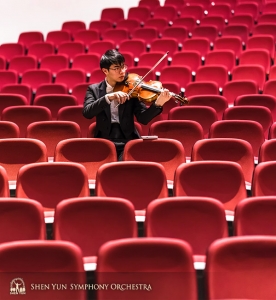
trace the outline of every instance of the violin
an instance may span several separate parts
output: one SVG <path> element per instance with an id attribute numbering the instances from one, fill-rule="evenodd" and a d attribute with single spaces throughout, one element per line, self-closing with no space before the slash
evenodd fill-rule
<path id="1" fill-rule="evenodd" d="M 113 91 L 115 92 L 120 91 L 127 93 L 131 97 L 139 98 L 138 99 L 146 104 L 148 104 L 156 100 L 158 96 L 162 91 L 162 83 L 159 81 L 155 81 L 151 80 L 145 83 L 142 79 L 146 76 L 142 77 L 137 74 L 133 73 L 128 73 L 124 81 L 116 83 L 115 87 Z M 177 94 L 170 92 L 171 96 L 174 98 L 176 102 L 180 101 L 183 105 L 188 104 L 188 99 Z"/>

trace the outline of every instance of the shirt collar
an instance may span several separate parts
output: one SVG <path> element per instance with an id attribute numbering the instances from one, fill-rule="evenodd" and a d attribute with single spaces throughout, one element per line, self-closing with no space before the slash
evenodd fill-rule
<path id="1" fill-rule="evenodd" d="M 113 91 L 114 87 L 112 87 L 107 81 L 105 77 L 105 80 L 107 88 L 106 89 L 108 92 Z"/>

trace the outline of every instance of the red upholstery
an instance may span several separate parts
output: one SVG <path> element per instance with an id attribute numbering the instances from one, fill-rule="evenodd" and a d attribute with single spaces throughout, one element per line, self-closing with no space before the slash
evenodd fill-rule
<path id="1" fill-rule="evenodd" d="M 61 83 L 66 84 L 70 92 L 75 85 L 79 83 L 85 83 L 86 81 L 86 75 L 84 70 L 82 69 L 64 69 L 57 72 L 55 80 L 55 83 Z"/>
<path id="2" fill-rule="evenodd" d="M 42 141 L 47 146 L 48 157 L 53 157 L 55 148 L 58 142 L 64 139 L 73 138 L 77 138 L 81 137 L 80 127 L 77 123 L 69 121 L 41 121 L 37 122 L 32 122 L 27 128 L 26 137 L 31 138 L 38 139 Z"/>
<path id="3" fill-rule="evenodd" d="M 274 223 L 276 210 L 276 206 L 275 195 L 271 196 L 263 196 L 246 198 L 239 203 L 236 208 L 235 215 L 234 223 L 235 235 L 239 236 L 250 235 L 275 235 L 276 234 Z"/>
<path id="4" fill-rule="evenodd" d="M 218 37 L 214 42 L 214 50 L 231 50 L 235 52 L 236 57 L 240 57 L 239 56 L 242 51 L 242 39 L 240 36 L 234 35 L 228 35 L 224 36 L 224 34 L 222 37 Z"/>
<path id="5" fill-rule="evenodd" d="M 47 161 L 47 150 L 45 144 L 38 140 L 34 139 L 19 138 L 17 139 L 0 139 L 0 154 L 1 152 L 0 159 L 1 165 L 5 168 L 9 180 L 16 180 L 18 172 L 21 167 L 30 163 L 45 162 Z M 20 153 L 20 156 L 17 154 Z"/>
<path id="6" fill-rule="evenodd" d="M 276 121 L 276 97 L 271 95 L 265 94 L 248 94 L 246 95 L 242 95 L 237 97 L 234 103 L 235 106 L 241 106 L 245 105 L 256 106 L 263 106 L 268 108 L 271 112 L 274 121 L 275 119 Z"/>
<path id="7" fill-rule="evenodd" d="M 206 106 L 213 107 L 216 111 L 218 119 L 221 119 L 223 114 L 223 113 L 228 106 L 228 103 L 225 97 L 218 95 L 211 95 L 205 94 L 207 95 L 196 95 L 189 97 L 189 105 L 192 106 Z"/>
<path id="8" fill-rule="evenodd" d="M 205 257 L 207 249 L 214 240 L 228 236 L 227 225 L 223 204 L 215 199 L 204 197 L 171 197 L 152 201 L 148 206 L 146 212 L 146 222 L 145 224 L 147 237 L 165 237 L 184 240 L 189 243 L 193 250 L 194 261 L 205 261 Z"/>
<path id="9" fill-rule="evenodd" d="M 195 50 L 200 52 L 201 56 L 205 57 L 204 56 L 210 51 L 210 42 L 208 38 L 204 37 L 193 37 L 192 39 L 188 39 L 183 42 L 183 50 Z"/>
<path id="10" fill-rule="evenodd" d="M 246 197 L 246 193 L 245 182 L 241 166 L 237 162 L 223 161 L 199 161 L 186 164 L 182 164 L 176 169 L 174 184 L 174 196 L 195 196 L 212 197 L 222 202 L 225 210 L 234 211 L 235 207 L 242 199 Z"/>
<path id="11" fill-rule="evenodd" d="M 118 197 L 124 198 L 129 200 L 134 204 L 135 210 L 144 210 L 151 201 L 158 198 L 168 197 L 168 194 L 166 177 L 164 168 L 161 164 L 154 162 L 142 162 L 126 161 L 124 162 L 115 162 L 102 165 L 98 170 L 96 177 L 96 184 L 95 193 L 97 196 Z M 154 184 L 152 184 L 152 180 L 154 177 Z"/>
<path id="12" fill-rule="evenodd" d="M 115 282 L 119 284 L 127 283 L 134 284 L 139 281 L 142 276 L 147 288 L 152 287 L 150 292 L 143 288 L 135 293 L 128 289 L 123 292 L 119 290 L 99 290 L 98 295 L 99 299 L 119 299 L 123 300 L 130 299 L 136 300 L 141 298 L 146 299 L 154 299 L 171 298 L 176 300 L 183 299 L 188 299 L 193 300 L 197 299 L 196 282 L 196 277 L 192 259 L 192 251 L 190 246 L 185 242 L 174 239 L 160 238 L 133 238 L 131 239 L 123 239 L 116 241 L 111 241 L 102 246 L 99 251 L 96 275 L 98 284 L 109 283 Z"/>
<path id="13" fill-rule="evenodd" d="M 18 73 L 19 76 L 22 76 L 22 73 L 26 71 L 26 70 L 35 69 L 37 68 L 37 61 L 36 57 L 28 55 L 29 56 L 14 56 L 10 61 L 9 66 L 9 70 L 13 70 Z"/>
<path id="14" fill-rule="evenodd" d="M 219 121 L 213 123 L 210 128 L 209 138 L 235 138 L 242 139 L 247 141 L 251 144 L 255 158 L 255 160 L 258 156 L 260 148 L 265 139 L 263 130 L 262 126 L 258 122 L 249 120 L 225 120 Z"/>
<path id="15" fill-rule="evenodd" d="M 228 239 L 222 239 L 215 242 L 210 246 L 207 254 L 206 273 L 207 295 L 208 299 L 253 299 L 273 299 L 276 292 L 274 283 L 275 281 L 274 269 L 276 263 L 274 254 L 276 250 L 276 241 L 275 237 L 256 236 L 248 237 L 232 237 Z"/>
<path id="16" fill-rule="evenodd" d="M 210 43 L 215 41 L 214 40 L 218 37 L 219 30 L 217 26 L 213 25 L 201 25 L 199 26 L 194 28 L 192 32 L 192 37 L 201 37 L 206 38 L 208 39 Z"/>
<path id="17" fill-rule="evenodd" d="M 231 72 L 233 68 L 236 64 L 236 60 L 235 53 L 233 50 L 223 49 L 216 49 L 206 54 L 205 60 L 205 64 L 206 66 L 211 65 L 217 65 L 224 66 L 227 68 L 228 72 Z"/>
<path id="18" fill-rule="evenodd" d="M 113 162 L 117 161 L 116 149 L 114 145 L 111 141 L 99 138 L 91 138 L 87 139 L 79 138 L 70 138 L 59 142 L 56 147 L 54 157 L 54 161 L 61 162 L 76 162 L 82 164 L 86 169 L 88 175 L 89 183 L 95 185 L 96 174 L 100 166 L 106 163 Z"/>
<path id="19" fill-rule="evenodd" d="M 8 180 L 8 176 L 6 171 L 4 167 L 0 166 L 0 197 L 10 197 L 10 194 Z"/>
<path id="20" fill-rule="evenodd" d="M 75 96 L 66 94 L 43 94 L 45 95 L 40 95 L 35 98 L 34 101 L 34 105 L 46 107 L 51 111 L 52 119 L 52 120 L 56 120 L 59 109 L 66 106 L 75 106 L 78 104 Z"/>
<path id="21" fill-rule="evenodd" d="M 213 81 L 217 83 L 220 89 L 221 88 L 222 88 L 228 80 L 228 70 L 226 66 L 220 65 L 208 65 L 204 66 L 200 66 L 197 70 L 196 75 L 196 81 Z"/>
<path id="22" fill-rule="evenodd" d="M 274 37 L 270 35 L 263 34 L 255 34 L 249 38 L 247 42 L 247 49 L 260 49 L 260 44 L 262 49 L 265 49 L 269 51 L 271 59 L 272 58 L 274 58 L 275 49 L 274 44 Z"/>
<path id="23" fill-rule="evenodd" d="M 43 208 L 41 204 L 36 201 L 28 199 L 20 198 L 15 198 L 5 197 L 0 199 L 0 216 L 1 220 L 0 225 L 0 239 L 1 243 L 14 241 L 25 240 L 37 240 L 35 239 L 44 240 L 46 237 L 46 233 L 43 212 Z"/>
<path id="24" fill-rule="evenodd" d="M 49 31 L 47 34 L 46 38 L 46 42 L 49 42 L 53 44 L 55 48 L 62 42 L 71 41 L 71 33 L 66 30 L 57 30 L 53 31 Z"/>
<path id="25" fill-rule="evenodd" d="M 66 21 L 62 23 L 62 28 L 60 29 L 68 31 L 73 35 L 76 32 L 80 30 L 84 30 L 86 29 L 86 25 L 83 21 L 77 20 L 79 21 Z"/>
<path id="26" fill-rule="evenodd" d="M 1 93 L 10 94 L 17 94 L 22 95 L 26 97 L 28 103 L 31 104 L 32 98 L 33 97 L 32 92 L 31 86 L 27 84 L 7 84 L 3 86 L 1 90 Z"/>
<path id="27" fill-rule="evenodd" d="M 86 54 L 77 54 L 74 58 L 72 65 L 72 69 L 82 69 L 87 73 L 85 74 L 89 74 L 94 70 L 99 68 L 99 64 L 100 56 L 96 54 L 88 53 Z"/>
<path id="28" fill-rule="evenodd" d="M 22 44 L 16 43 L 2 43 L 0 47 L 0 55 L 4 57 L 9 62 L 11 58 L 15 57 L 13 56 L 24 55 L 25 53 L 24 47 Z"/>
<path id="29" fill-rule="evenodd" d="M 24 166 L 19 170 L 18 174 L 16 192 L 16 197 L 32 199 L 36 200 L 41 203 L 45 210 L 54 210 L 57 204 L 62 200 L 75 197 L 84 197 L 89 196 L 89 191 L 87 173 L 85 169 L 81 164 L 70 162 L 56 162 L 52 163 L 48 162 L 32 163 Z"/>
<path id="30" fill-rule="evenodd" d="M 263 90 L 263 88 L 265 81 L 266 77 L 265 76 L 265 70 L 263 66 L 257 65 L 253 65 L 243 64 L 245 65 L 240 65 L 233 68 L 232 73 L 232 80 L 254 80 L 257 84 L 260 90 Z"/>
<path id="31" fill-rule="evenodd" d="M 88 49 L 90 42 L 96 40 L 94 41 L 100 40 L 100 34 L 98 30 L 94 29 L 89 29 L 91 30 L 79 30 L 74 33 L 73 36 L 74 41 L 80 41 L 84 44 L 86 49 Z"/>
<path id="32" fill-rule="evenodd" d="M 270 196 L 275 195 L 275 188 L 274 179 L 276 168 L 276 161 L 267 161 L 259 164 L 255 167 L 252 184 L 252 195 L 255 196 Z"/>
<path id="33" fill-rule="evenodd" d="M 58 83 L 60 84 L 53 83 L 49 83 L 51 84 L 43 84 L 39 85 L 36 91 L 35 96 L 36 97 L 40 96 L 41 95 L 58 94 L 68 94 L 68 88 L 66 84 Z"/>
<path id="34" fill-rule="evenodd" d="M 162 164 L 165 170 L 166 175 L 168 183 L 172 183 L 174 179 L 174 174 L 177 167 L 182 163 L 186 162 L 185 151 L 183 145 L 179 141 L 171 139 L 161 138 L 150 140 L 136 139 L 130 141 L 126 144 L 123 155 L 123 160 L 128 161 L 143 161 L 156 162 Z"/>
<path id="35" fill-rule="evenodd" d="M 84 118 L 82 114 L 83 107 L 81 106 L 65 106 L 61 108 L 60 108 L 57 114 L 57 120 L 66 121 L 72 121 L 76 123 L 80 126 L 81 132 L 82 137 L 87 137 L 88 129 L 91 123 L 96 122 L 95 118 L 89 119 Z"/>
<path id="36" fill-rule="evenodd" d="M 186 66 L 190 67 L 191 71 L 193 71 L 195 72 L 201 64 L 201 56 L 199 52 L 195 50 L 183 50 L 185 51 L 175 53 L 172 57 L 172 60 L 171 65 L 173 66 L 177 66 L 177 65 L 181 66 Z"/>
<path id="37" fill-rule="evenodd" d="M 241 80 L 236 80 L 230 81 L 225 84 L 223 88 L 223 95 L 227 100 L 229 105 L 233 105 L 236 98 L 241 95 L 252 94 L 258 94 L 259 87 L 255 80 L 247 80 L 239 79 Z"/>
<path id="38" fill-rule="evenodd" d="M 238 106 L 230 107 L 226 109 L 223 115 L 223 119 L 226 120 L 251 120 L 259 122 L 262 125 L 265 137 L 267 138 L 269 129 L 273 122 L 272 114 L 270 109 L 264 106 L 263 106 L 242 105 L 244 106 Z"/>
<path id="39" fill-rule="evenodd" d="M 134 208 L 130 202 L 124 199 L 108 197 L 84 197 L 82 198 L 73 198 L 61 201 L 56 208 L 54 224 L 54 236 L 55 240 L 66 240 L 76 244 L 81 248 L 83 259 L 85 263 L 96 263 L 97 259 L 98 251 L 101 245 L 108 241 L 124 238 L 137 237 L 137 227 L 135 219 Z"/>
<path id="40" fill-rule="evenodd" d="M 252 147 L 250 143 L 244 140 L 231 138 L 214 138 L 210 139 L 204 139 L 198 141 L 194 144 L 191 157 L 191 161 L 221 160 L 232 161 L 236 162 L 241 165 L 245 180 L 247 184 L 251 187 L 252 176 L 254 169 L 254 156 Z"/>
<path id="41" fill-rule="evenodd" d="M 246 64 L 251 65 L 259 65 L 264 67 L 266 73 L 268 74 L 270 69 L 271 61 L 271 57 L 269 51 L 265 49 L 248 49 L 241 53 L 241 54 L 239 58 L 239 64 L 242 65 Z"/>
<path id="42" fill-rule="evenodd" d="M 27 241 L 18 241 L 10 243 L 4 243 L 0 245 L 0 256 L 1 270 L 0 277 L 2 284 L 0 290 L 2 297 L 8 299 L 10 296 L 10 289 L 5 289 L 5 286 L 11 286 L 15 290 L 18 283 L 20 291 L 24 291 L 30 300 L 38 299 L 45 300 L 50 298 L 63 300 L 72 298 L 82 300 L 86 300 L 86 291 L 77 289 L 72 291 L 69 287 L 71 283 L 83 285 L 86 283 L 86 276 L 83 268 L 81 252 L 79 248 L 72 243 L 61 241 Z M 46 291 L 42 291 L 37 289 L 30 291 L 31 283 L 35 286 L 42 283 L 46 286 L 52 287 L 53 282 L 58 285 Z M 16 273 L 18 277 L 11 281 L 9 272 Z M 58 290 L 57 286 L 61 287 L 67 285 L 67 289 L 62 290 Z"/>
<path id="43" fill-rule="evenodd" d="M 18 138 L 20 133 L 20 131 L 19 127 L 15 123 L 8 121 L 1 121 L 0 124 L 0 138 Z"/>
<path id="44" fill-rule="evenodd" d="M 276 160 L 276 140 L 273 136 L 272 139 L 268 140 L 267 140 L 261 145 L 259 155 L 259 163 L 268 161 L 272 161 Z M 275 126 L 274 127 L 275 129 Z"/>
<path id="45" fill-rule="evenodd" d="M 6 93 L 8 94 L 1 93 L 0 96 L 0 115 L 6 107 L 17 106 L 24 106 L 28 105 L 28 102 L 25 96 L 17 94 L 12 94 Z"/>
<path id="46" fill-rule="evenodd" d="M 214 95 L 218 95 L 219 93 L 219 87 L 217 83 L 213 81 L 201 81 L 197 82 L 191 82 L 187 84 L 185 90 L 185 94 L 188 98 L 188 99 L 192 96 L 205 95 L 209 94 Z"/>
<path id="47" fill-rule="evenodd" d="M 28 70 L 23 73 L 21 82 L 24 84 L 29 84 L 32 88 L 33 92 L 35 92 L 39 85 L 44 84 L 48 84 L 52 82 L 52 74 L 50 70 L 48 69 L 44 69 L 46 70 Z"/>
<path id="48" fill-rule="evenodd" d="M 156 135 L 160 138 L 169 138 L 177 140 L 181 142 L 184 147 L 185 152 L 186 156 L 186 159 L 190 159 L 191 153 L 192 148 L 195 142 L 203 138 L 203 131 L 202 127 L 198 122 L 190 120 L 166 120 L 162 121 L 158 121 L 153 123 L 150 127 L 149 135 Z"/>
<path id="49" fill-rule="evenodd" d="M 209 129 L 212 123 L 213 123 L 218 120 L 217 119 L 217 115 L 215 109 L 211 107 L 203 106 L 184 106 L 180 107 L 172 108 L 169 113 L 168 118 L 170 120 L 192 120 L 198 122 L 202 126 L 203 130 L 204 136 L 207 137 L 209 133 Z"/>
<path id="50" fill-rule="evenodd" d="M 18 76 L 17 72 L 8 70 L 0 70 L 0 88 L 3 88 L 5 85 L 10 84 L 17 84 L 18 82 Z"/>
<path id="51" fill-rule="evenodd" d="M 13 122 L 17 124 L 20 129 L 20 136 L 21 138 L 25 138 L 26 134 L 27 126 L 33 122 L 40 121 L 49 121 L 52 119 L 51 112 L 47 107 L 41 106 L 35 106 L 31 105 L 31 106 L 27 105 L 29 106 L 11 106 L 4 109 L 1 116 L 1 120 Z"/>
<path id="52" fill-rule="evenodd" d="M 81 54 L 85 52 L 85 44 L 81 41 L 67 41 L 60 43 L 57 48 L 58 54 L 66 54 L 69 58 L 71 60 L 75 59 L 74 58 L 77 54 Z"/>
<path id="53" fill-rule="evenodd" d="M 69 68 L 69 59 L 68 55 L 64 54 L 49 54 L 51 55 L 46 55 L 42 58 L 40 66 L 40 69 L 42 69 L 50 70 L 55 76 L 57 72 L 63 69 Z"/>

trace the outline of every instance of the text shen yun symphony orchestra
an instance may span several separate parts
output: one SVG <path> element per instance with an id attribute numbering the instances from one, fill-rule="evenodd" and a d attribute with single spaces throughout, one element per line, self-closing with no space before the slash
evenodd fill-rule
<path id="1" fill-rule="evenodd" d="M 149 291 L 153 290 L 150 284 L 118 284 L 114 283 L 108 284 L 73 284 L 75 283 L 67 284 L 40 284 L 36 283 L 36 284 L 32 283 L 31 286 L 31 290 L 116 290 L 123 291 L 130 290 L 136 291 L 138 290 Z"/>

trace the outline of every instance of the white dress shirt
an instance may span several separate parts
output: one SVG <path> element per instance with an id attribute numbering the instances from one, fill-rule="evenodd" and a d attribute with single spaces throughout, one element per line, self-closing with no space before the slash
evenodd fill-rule
<path id="1" fill-rule="evenodd" d="M 108 104 L 110 104 L 111 118 L 111 123 L 120 123 L 119 121 L 118 106 L 118 102 L 117 100 L 109 101 L 109 100 L 106 94 L 105 97 L 105 98 Z M 114 88 L 105 80 L 106 82 L 106 93 L 112 93 Z"/>

